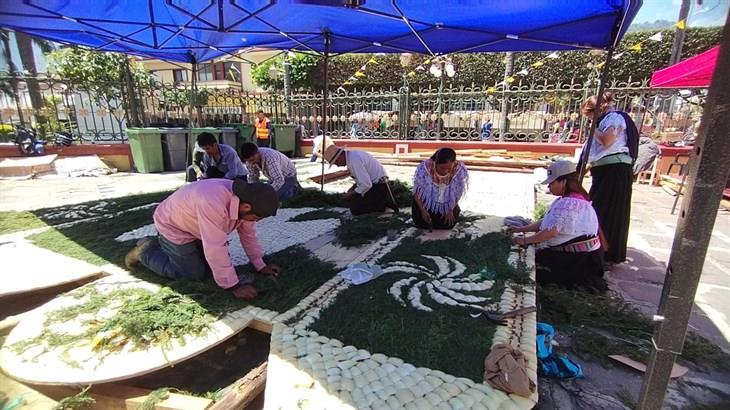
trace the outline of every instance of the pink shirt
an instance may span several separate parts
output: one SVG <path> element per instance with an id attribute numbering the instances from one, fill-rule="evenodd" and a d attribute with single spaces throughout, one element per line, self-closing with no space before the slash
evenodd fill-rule
<path id="1" fill-rule="evenodd" d="M 172 243 L 181 245 L 198 240 L 202 241 L 205 257 L 212 271 L 214 279 L 219 286 L 225 289 L 235 286 L 239 281 L 228 251 L 228 236 L 235 228 L 238 232 L 242 246 L 256 270 L 261 270 L 266 265 L 262 258 L 263 252 L 256 237 L 255 222 L 238 221 L 239 198 L 232 192 L 233 180 L 223 179 L 207 179 L 186 185 L 175 192 L 161 203 L 154 213 L 153 219 L 158 232 Z"/>

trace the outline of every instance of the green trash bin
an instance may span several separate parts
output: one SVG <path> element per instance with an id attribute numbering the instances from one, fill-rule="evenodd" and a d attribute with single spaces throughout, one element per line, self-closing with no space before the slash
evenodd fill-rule
<path id="1" fill-rule="evenodd" d="M 196 144 L 198 135 L 202 133 L 206 132 L 210 133 L 214 135 L 217 141 L 220 141 L 220 132 L 218 129 L 211 127 L 204 128 L 192 128 L 190 137 L 189 142 L 189 152 L 191 153 L 191 157 Z"/>
<path id="2" fill-rule="evenodd" d="M 254 142 L 252 136 L 255 127 L 249 124 L 239 123 L 231 123 L 229 124 L 224 124 L 224 127 L 229 128 L 235 128 L 238 133 L 237 143 L 236 148 L 237 152 L 240 151 L 240 146 L 246 143 L 250 142 Z"/>
<path id="3" fill-rule="evenodd" d="M 135 167 L 139 173 L 149 173 L 162 172 L 164 168 L 160 128 L 128 128 L 126 131 Z"/>
<path id="4" fill-rule="evenodd" d="M 220 134 L 219 139 L 219 143 L 225 144 L 231 146 L 237 153 L 240 143 L 239 144 L 238 129 L 231 127 L 224 127 L 219 129 Z"/>
<path id="5" fill-rule="evenodd" d="M 274 148 L 283 153 L 291 157 L 294 155 L 295 149 L 295 132 L 296 126 L 292 124 L 276 124 L 274 127 Z"/>

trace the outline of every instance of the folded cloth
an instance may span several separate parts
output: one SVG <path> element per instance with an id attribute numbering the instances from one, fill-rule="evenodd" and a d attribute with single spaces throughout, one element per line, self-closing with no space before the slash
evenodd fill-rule
<path id="1" fill-rule="evenodd" d="M 532 224 L 532 220 L 521 216 L 510 216 L 504 218 L 504 225 L 508 226 L 509 227 L 520 227 Z"/>
<path id="2" fill-rule="evenodd" d="M 484 380 L 493 387 L 509 393 L 514 393 L 524 397 L 528 397 L 535 391 L 536 385 L 527 375 L 526 359 L 523 353 L 507 344 L 502 343 L 494 346 L 485 360 L 485 367 Z"/>
<path id="3" fill-rule="evenodd" d="M 372 266 L 362 263 L 350 264 L 345 270 L 340 272 L 340 276 L 355 285 L 359 285 L 365 283 L 382 275 L 383 274 L 382 269 L 379 265 L 372 265 Z"/>

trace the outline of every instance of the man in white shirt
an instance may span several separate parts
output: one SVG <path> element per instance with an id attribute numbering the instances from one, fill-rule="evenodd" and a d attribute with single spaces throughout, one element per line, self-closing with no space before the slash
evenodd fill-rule
<path id="1" fill-rule="evenodd" d="M 358 215 L 376 212 L 384 212 L 386 208 L 391 208 L 395 213 L 399 211 L 388 185 L 388 179 L 384 168 L 372 155 L 364 151 L 354 150 L 349 150 L 333 145 L 327 147 L 324 153 L 324 159 L 332 165 L 346 166 L 356 183 L 347 191 L 343 198 L 347 203 L 353 215 Z"/>
<path id="2" fill-rule="evenodd" d="M 276 191 L 280 201 L 288 199 L 296 195 L 300 191 L 300 186 L 297 180 L 297 172 L 294 164 L 290 159 L 280 152 L 270 148 L 262 147 L 258 147 L 252 143 L 246 143 L 241 146 L 240 151 L 240 158 L 245 162 L 249 170 L 248 179 L 249 183 L 259 182 L 261 172 L 268 179 L 269 183 Z"/>

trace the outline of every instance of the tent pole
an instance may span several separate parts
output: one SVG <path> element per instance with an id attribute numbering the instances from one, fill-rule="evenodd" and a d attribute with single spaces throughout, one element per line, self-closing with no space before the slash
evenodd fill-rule
<path id="1" fill-rule="evenodd" d="M 322 107 L 322 122 L 324 125 L 324 130 L 321 125 L 319 129 L 323 131 L 322 148 L 322 157 L 321 182 L 321 191 L 324 192 L 324 186 L 325 164 L 324 153 L 326 145 L 327 119 L 327 110 L 328 88 L 328 80 L 329 82 L 328 74 L 329 54 L 331 43 L 330 33 L 325 31 L 324 36 L 325 43 L 324 60 L 324 79 Z"/>
<path id="2" fill-rule="evenodd" d="M 702 126 L 695 144 L 688 173 L 689 177 L 680 212 L 657 314 L 657 321 L 652 341 L 653 348 L 650 354 L 638 403 L 637 409 L 658 409 L 662 408 L 672 368 L 676 358 L 682 351 L 688 324 L 702 272 L 705 258 L 715 222 L 719 203 L 730 172 L 730 139 L 726 138 L 730 130 L 730 118 L 727 114 L 730 103 L 730 16 L 725 23 L 717 62 L 705 106 Z"/>
<path id="3" fill-rule="evenodd" d="M 190 57 L 191 61 L 191 73 L 190 92 L 188 108 L 188 131 L 186 134 L 186 173 L 188 168 L 192 163 L 192 155 L 190 149 L 192 136 L 193 120 L 193 110 L 196 92 L 197 63 L 194 55 L 191 53 Z"/>
<path id="4" fill-rule="evenodd" d="M 594 137 L 594 133 L 597 126 L 598 119 L 600 116 L 600 107 L 603 102 L 603 95 L 605 91 L 609 72 L 614 50 L 613 45 L 607 52 L 602 73 L 601 74 L 598 92 L 596 98 L 596 104 L 585 145 L 581 157 L 579 170 L 579 179 L 581 183 L 585 175 L 586 167 Z"/>

